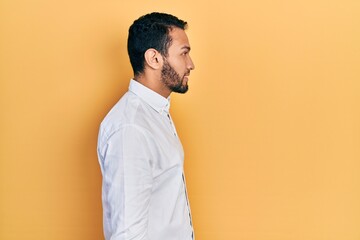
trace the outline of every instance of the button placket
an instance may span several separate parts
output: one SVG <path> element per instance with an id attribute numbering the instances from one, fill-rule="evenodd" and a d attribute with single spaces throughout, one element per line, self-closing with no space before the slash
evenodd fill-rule
<path id="1" fill-rule="evenodd" d="M 173 131 L 175 137 L 176 135 L 177 137 L 177 132 L 171 117 L 169 113 L 167 111 L 166 113 L 169 120 L 169 122 Z"/>
<path id="2" fill-rule="evenodd" d="M 175 137 L 176 135 L 176 133 L 175 128 L 173 124 L 173 123 L 169 114 L 167 114 L 168 117 L 170 121 L 170 125 L 172 126 L 174 133 Z"/>

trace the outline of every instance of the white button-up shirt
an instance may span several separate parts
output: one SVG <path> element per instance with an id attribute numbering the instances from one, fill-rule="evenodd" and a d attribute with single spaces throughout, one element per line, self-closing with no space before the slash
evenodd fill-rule
<path id="1" fill-rule="evenodd" d="M 193 230 L 183 171 L 183 163 L 184 155 L 182 146 L 169 113 L 170 101 L 135 80 L 131 80 L 129 90 L 111 110 L 101 124 L 98 141 L 98 157 L 103 177 L 102 190 L 103 212 L 103 220 L 105 239 L 110 240 L 193 240 Z"/>

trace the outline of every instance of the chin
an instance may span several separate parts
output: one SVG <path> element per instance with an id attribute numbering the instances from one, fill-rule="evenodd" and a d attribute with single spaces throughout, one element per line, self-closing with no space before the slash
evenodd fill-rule
<path id="1" fill-rule="evenodd" d="M 186 84 L 186 87 L 181 88 L 179 92 L 177 92 L 183 94 L 186 93 L 189 89 L 189 88 Z"/>

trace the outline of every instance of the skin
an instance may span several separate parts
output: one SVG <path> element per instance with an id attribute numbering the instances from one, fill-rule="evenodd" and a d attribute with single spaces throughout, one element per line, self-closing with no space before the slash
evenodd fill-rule
<path id="1" fill-rule="evenodd" d="M 169 33 L 172 39 L 172 43 L 168 49 L 168 53 L 166 57 L 163 57 L 156 49 L 148 49 L 145 53 L 145 68 L 143 73 L 134 77 L 135 80 L 166 98 L 174 91 L 175 92 L 185 93 L 187 91 L 190 71 L 195 69 L 195 67 L 189 54 L 191 48 L 189 42 L 188 38 L 184 30 L 177 28 L 173 28 Z"/>

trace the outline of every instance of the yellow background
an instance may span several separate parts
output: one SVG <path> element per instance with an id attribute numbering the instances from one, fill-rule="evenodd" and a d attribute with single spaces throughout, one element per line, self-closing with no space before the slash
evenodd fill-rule
<path id="1" fill-rule="evenodd" d="M 159 11 L 169 12 L 189 22 L 188 36 L 192 45 L 192 56 L 196 66 L 190 80 L 190 91 L 185 95 L 172 95 L 172 113 L 186 152 L 185 168 L 195 231 L 198 240 L 360 240 L 360 0 L 296 0 L 292 1 L 270 0 L 241 1 L 237 0 L 208 1 L 140 0 L 127 1 L 65 0 L 61 1 L 37 0 L 1 0 L 0 5 L 0 160 L 0 239 L 102 240 L 101 177 L 96 154 L 97 131 L 100 121 L 126 90 L 132 74 L 126 51 L 127 30 L 134 19 L 148 12 Z"/>

